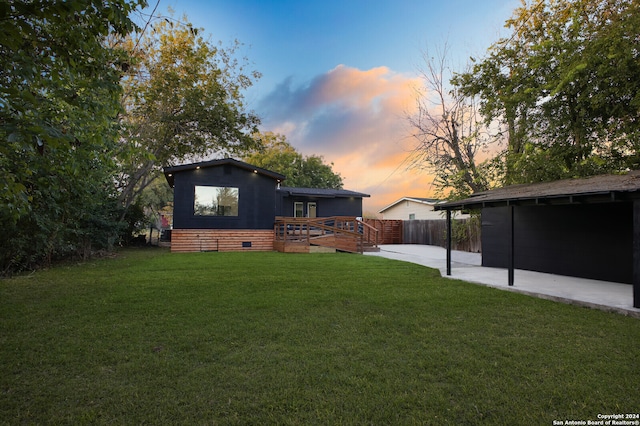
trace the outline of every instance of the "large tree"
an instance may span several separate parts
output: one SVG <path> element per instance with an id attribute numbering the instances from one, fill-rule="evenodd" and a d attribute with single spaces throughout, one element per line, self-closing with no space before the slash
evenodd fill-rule
<path id="1" fill-rule="evenodd" d="M 492 46 L 487 57 L 476 65 L 471 72 L 460 75 L 457 82 L 467 95 L 480 95 L 483 115 L 488 121 L 501 120 L 508 142 L 508 147 L 504 154 L 505 184 L 583 176 L 640 167 L 640 38 L 640 3 L 636 0 L 538 0 L 531 3 L 523 2 L 506 25 L 512 32 Z"/>
<path id="2" fill-rule="evenodd" d="M 136 28 L 128 16 L 138 5 L 144 6 L 144 1 L 128 0 L 78 0 L 71 2 L 36 2 L 28 0 L 0 1 L 0 168 L 2 183 L 0 187 L 0 221 L 3 225 L 3 236 L 0 248 L 0 272 L 6 272 L 71 253 L 87 253 L 93 245 L 108 246 L 114 239 L 113 204 L 113 156 L 116 138 L 116 125 L 121 90 L 119 84 L 123 64 L 127 62 L 125 53 L 121 50 L 108 47 L 105 40 L 113 34 L 124 36 Z"/>
<path id="3" fill-rule="evenodd" d="M 201 36 L 201 31 L 184 22 L 168 18 L 155 21 L 141 39 L 131 38 L 125 44 L 134 60 L 123 83 L 125 112 L 120 119 L 124 129 L 118 159 L 121 169 L 117 180 L 121 203 L 128 208 L 159 173 L 162 167 L 207 156 L 227 156 L 240 155 L 256 147 L 256 140 L 251 137 L 259 121 L 255 115 L 245 111 L 242 91 L 252 85 L 254 79 L 260 77 L 257 72 L 245 72 L 244 64 L 235 57 L 237 44 L 226 49 L 213 45 Z"/>
<path id="4" fill-rule="evenodd" d="M 452 74 L 447 57 L 447 46 L 434 57 L 427 52 L 423 53 L 424 67 L 420 71 L 424 86 L 418 91 L 416 112 L 407 116 L 415 144 L 410 159 L 410 167 L 424 169 L 435 176 L 435 186 L 440 194 L 453 198 L 458 198 L 488 189 L 490 181 L 488 174 L 488 163 L 480 160 L 481 153 L 492 142 L 478 113 L 474 98 L 464 94 L 447 80 Z"/>
<path id="5" fill-rule="evenodd" d="M 334 189 L 342 189 L 343 185 L 342 178 L 339 173 L 335 173 L 332 168 L 333 164 L 325 164 L 323 158 L 316 155 L 304 156 L 298 152 L 287 141 L 285 136 L 270 132 L 259 133 L 254 136 L 264 145 L 262 149 L 244 157 L 243 160 L 254 165 L 283 174 L 287 177 L 285 185 L 295 187 Z"/>

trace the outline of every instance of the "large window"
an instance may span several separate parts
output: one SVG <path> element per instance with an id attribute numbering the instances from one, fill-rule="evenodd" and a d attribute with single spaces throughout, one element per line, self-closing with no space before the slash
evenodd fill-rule
<path id="1" fill-rule="evenodd" d="M 200 186 L 195 186 L 194 211 L 194 215 L 199 216 L 238 216 L 238 208 L 239 192 L 238 188 L 228 187 Z"/>

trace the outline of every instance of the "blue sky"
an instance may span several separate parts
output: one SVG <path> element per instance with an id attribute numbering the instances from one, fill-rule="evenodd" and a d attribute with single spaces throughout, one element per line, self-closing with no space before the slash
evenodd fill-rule
<path id="1" fill-rule="evenodd" d="M 505 33 L 504 22 L 520 4 L 520 0 L 458 0 L 436 1 L 400 0 L 324 0 L 320 1 L 230 0 L 161 0 L 157 11 L 165 15 L 169 6 L 179 18 L 184 14 L 194 26 L 203 28 L 214 42 L 220 41 L 228 45 L 235 39 L 245 44 L 241 52 L 263 76 L 245 95 L 249 107 L 262 117 L 262 130 L 285 134 L 292 145 L 305 155 L 320 155 L 334 164 L 334 170 L 342 175 L 346 188 L 372 194 L 365 202 L 365 211 L 373 213 L 402 196 L 426 197 L 432 195 L 429 175 L 406 170 L 402 163 L 411 148 L 405 116 L 415 107 L 415 91 L 421 84 L 418 75 L 424 50 L 433 51 L 448 43 L 454 68 L 462 70 L 469 56 L 481 57 L 489 46 Z"/>

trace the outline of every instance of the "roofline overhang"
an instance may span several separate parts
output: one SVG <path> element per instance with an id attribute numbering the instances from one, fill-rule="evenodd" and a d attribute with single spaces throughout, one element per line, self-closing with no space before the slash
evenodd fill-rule
<path id="1" fill-rule="evenodd" d="M 286 177 L 284 175 L 231 158 L 225 158 L 227 159 L 222 159 L 206 161 L 181 165 L 164 167 L 163 172 L 168 183 L 173 189 L 174 185 L 174 180 L 173 178 L 175 173 L 219 166 L 227 164 L 231 164 L 239 168 L 269 177 L 279 182 L 285 181 Z"/>
<path id="2" fill-rule="evenodd" d="M 477 210 L 490 207 L 519 206 L 546 205 L 555 205 L 588 204 L 606 203 L 630 201 L 636 199 L 640 199 L 640 194 L 636 192 L 624 191 L 600 191 L 596 192 L 572 194 L 506 198 L 502 199 L 474 200 L 473 196 L 467 199 L 456 201 L 447 202 L 434 206 L 434 210 Z"/>
<path id="3" fill-rule="evenodd" d="M 421 204 L 428 205 L 432 205 L 434 206 L 439 203 L 442 203 L 442 201 L 434 199 L 433 200 L 432 202 L 423 200 L 417 198 L 411 197 L 403 197 L 390 204 L 378 211 L 378 213 L 382 213 L 387 210 L 402 202 L 403 201 L 412 201 Z"/>
<path id="4" fill-rule="evenodd" d="M 371 196 L 368 194 L 355 192 L 353 191 L 349 191 L 343 194 L 337 193 L 331 194 L 321 193 L 317 193 L 301 191 L 296 191 L 297 188 L 293 187 L 282 187 L 277 190 L 285 193 L 289 196 L 311 197 L 320 198 L 368 198 Z M 313 189 L 311 188 L 304 188 L 307 189 Z M 337 191 L 343 191 L 341 190 L 334 190 Z"/>

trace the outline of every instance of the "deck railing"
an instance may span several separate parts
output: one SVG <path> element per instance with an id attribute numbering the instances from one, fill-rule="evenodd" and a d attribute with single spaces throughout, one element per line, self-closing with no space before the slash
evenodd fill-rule
<path id="1" fill-rule="evenodd" d="M 366 250 L 377 248 L 378 230 L 355 217 L 345 216 L 331 216 L 333 217 L 313 218 L 276 217 L 274 231 L 276 247 L 282 247 L 282 251 L 294 251 L 285 249 L 286 246 L 296 246 L 307 247 L 311 245 L 330 247 L 338 250 L 361 253 Z"/>

